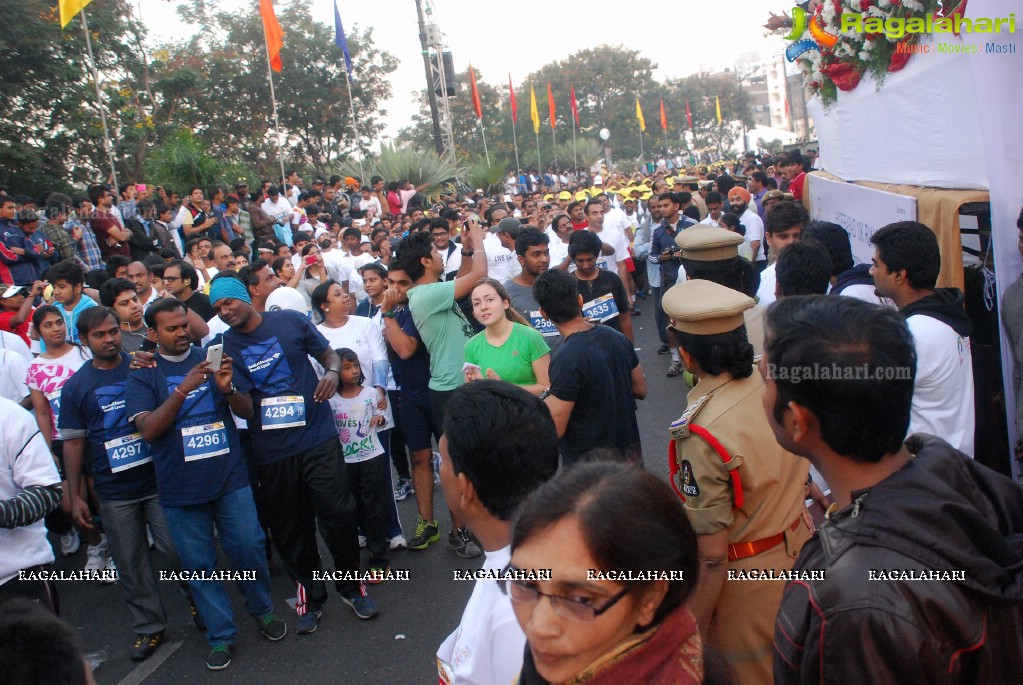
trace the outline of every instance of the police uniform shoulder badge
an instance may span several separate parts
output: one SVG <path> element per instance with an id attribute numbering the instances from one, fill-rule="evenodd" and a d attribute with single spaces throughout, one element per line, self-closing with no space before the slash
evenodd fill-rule
<path id="1" fill-rule="evenodd" d="M 710 399 L 711 395 L 707 395 L 701 397 L 687 408 L 681 417 L 675 421 L 670 426 L 670 430 L 671 434 L 674 439 L 683 439 L 690 436 L 689 424 L 702 408 Z"/>
<path id="2" fill-rule="evenodd" d="M 681 491 L 688 497 L 699 497 L 700 491 L 693 472 L 692 466 L 688 460 L 683 460 L 680 464 L 680 472 L 679 476 L 681 483 Z"/>

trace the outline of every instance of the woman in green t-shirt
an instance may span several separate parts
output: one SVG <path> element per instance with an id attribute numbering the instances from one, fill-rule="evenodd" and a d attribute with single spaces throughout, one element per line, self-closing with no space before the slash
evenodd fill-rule
<path id="1" fill-rule="evenodd" d="M 549 385 L 550 350 L 542 335 L 529 325 L 511 305 L 507 291 L 497 280 L 487 278 L 480 281 L 470 293 L 474 317 L 486 328 L 468 341 L 465 347 L 465 373 L 467 381 L 483 378 L 506 381 L 523 387 L 528 391 L 539 396 Z"/>

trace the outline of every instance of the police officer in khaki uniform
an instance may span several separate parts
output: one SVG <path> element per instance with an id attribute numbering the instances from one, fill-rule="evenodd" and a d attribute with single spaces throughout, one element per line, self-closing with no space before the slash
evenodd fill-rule
<path id="1" fill-rule="evenodd" d="M 675 243 L 682 249 L 681 262 L 687 278 L 708 280 L 751 295 L 759 288 L 759 274 L 755 266 L 738 255 L 738 248 L 743 242 L 743 237 L 732 231 L 716 226 L 698 225 L 677 233 Z M 764 331 L 764 307 L 754 306 L 742 312 L 747 335 L 756 355 L 763 355 Z"/>
<path id="2" fill-rule="evenodd" d="M 751 297 L 704 279 L 677 283 L 664 295 L 663 306 L 680 336 L 682 360 L 699 382 L 688 394 L 688 409 L 671 427 L 670 457 L 672 485 L 680 495 L 698 539 L 702 575 L 689 603 L 705 640 L 726 659 L 744 685 L 760 685 L 772 681 L 772 642 L 775 621 L 785 583 L 780 580 L 728 580 L 730 572 L 738 576 L 790 569 L 803 543 L 810 537 L 809 519 L 803 502 L 809 467 L 805 461 L 779 447 L 765 416 L 762 398 L 766 388 L 760 373 L 755 369 L 753 350 L 747 341 L 743 313 L 755 305 Z"/>

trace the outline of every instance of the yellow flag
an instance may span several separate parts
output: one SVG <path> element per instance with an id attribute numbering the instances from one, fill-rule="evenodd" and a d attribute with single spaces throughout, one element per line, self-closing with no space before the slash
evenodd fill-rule
<path id="1" fill-rule="evenodd" d="M 716 99 L 716 111 L 717 121 L 719 125 L 722 124 L 722 118 L 719 97 L 716 96 L 715 101 Z"/>
<path id="2" fill-rule="evenodd" d="M 531 85 L 531 117 L 534 129 L 534 133 L 538 134 L 540 126 L 540 118 L 538 112 L 534 86 Z"/>
<path id="3" fill-rule="evenodd" d="M 58 0 L 60 19 L 62 29 L 82 10 L 92 1 L 90 0 Z"/>
<path id="4" fill-rule="evenodd" d="M 636 117 L 640 125 L 641 131 L 645 132 L 645 122 L 638 97 L 636 99 Z"/>

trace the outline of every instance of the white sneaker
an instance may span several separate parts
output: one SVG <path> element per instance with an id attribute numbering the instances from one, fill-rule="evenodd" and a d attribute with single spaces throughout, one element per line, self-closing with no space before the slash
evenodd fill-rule
<path id="1" fill-rule="evenodd" d="M 118 570 L 111 556 L 107 556 L 106 559 L 103 570 L 106 574 L 100 577 L 100 583 L 105 584 L 112 584 L 118 582 Z"/>
<path id="2" fill-rule="evenodd" d="M 400 549 L 406 549 L 408 545 L 406 538 L 401 534 L 389 539 L 389 545 L 391 550 Z"/>
<path id="3" fill-rule="evenodd" d="M 75 529 L 71 529 L 70 531 L 59 536 L 62 555 L 66 557 L 76 553 L 80 547 L 80 537 Z"/>
<path id="4" fill-rule="evenodd" d="M 366 536 L 362 535 L 358 535 L 359 547 L 362 548 L 366 548 L 367 544 L 367 540 Z"/>
<path id="5" fill-rule="evenodd" d="M 87 546 L 87 551 L 88 559 L 84 569 L 86 571 L 97 573 L 105 568 L 106 561 L 108 557 L 108 545 L 106 536 L 102 535 L 100 544 Z"/>

